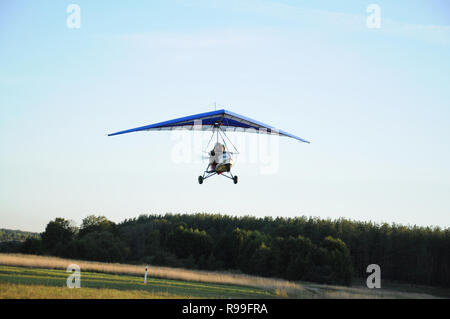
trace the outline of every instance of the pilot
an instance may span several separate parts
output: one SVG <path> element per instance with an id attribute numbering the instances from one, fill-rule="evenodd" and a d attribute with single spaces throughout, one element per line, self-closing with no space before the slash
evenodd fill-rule
<path id="1" fill-rule="evenodd" d="M 225 147 L 224 145 L 220 143 L 216 143 L 216 144 L 211 152 L 209 153 L 210 157 L 210 165 L 212 170 L 215 170 L 216 166 L 218 163 L 218 159 L 221 153 L 225 153 Z"/>

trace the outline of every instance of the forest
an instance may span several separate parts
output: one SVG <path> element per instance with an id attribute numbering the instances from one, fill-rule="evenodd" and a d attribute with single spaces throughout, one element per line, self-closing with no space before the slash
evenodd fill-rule
<path id="1" fill-rule="evenodd" d="M 21 242 L 25 240 L 30 237 L 35 237 L 35 238 L 39 237 L 39 234 L 31 232 L 22 231 L 18 230 L 0 229 L 0 243 L 3 242 L 7 242 L 16 241 Z"/>
<path id="2" fill-rule="evenodd" d="M 30 238 L 34 238 L 39 239 L 39 234 L 37 233 L 23 231 L 19 230 L 15 230 L 5 229 L 1 228 L 0 231 L 0 252 L 16 252 L 21 250 L 22 244 L 26 239 Z"/>
<path id="3" fill-rule="evenodd" d="M 102 216 L 86 216 L 79 227 L 61 217 L 49 222 L 40 237 L 29 237 L 14 249 L 21 253 L 38 254 L 107 262 L 148 263 L 148 264 L 195 269 L 236 271 L 256 275 L 329 284 L 351 285 L 353 279 L 367 277 L 366 269 L 369 264 L 378 264 L 381 268 L 382 279 L 406 283 L 450 287 L 450 228 L 427 227 L 380 224 L 348 220 L 343 218 L 335 220 L 306 217 L 285 218 L 281 217 L 268 217 L 262 218 L 247 216 L 240 217 L 216 214 L 186 214 L 145 215 L 115 223 Z"/>

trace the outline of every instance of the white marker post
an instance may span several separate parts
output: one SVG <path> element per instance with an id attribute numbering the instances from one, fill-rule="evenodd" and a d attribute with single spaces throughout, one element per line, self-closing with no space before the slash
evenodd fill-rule
<path id="1" fill-rule="evenodd" d="M 145 269 L 145 270 L 144 284 L 148 283 L 147 282 L 147 279 L 148 265 L 147 265 Z"/>

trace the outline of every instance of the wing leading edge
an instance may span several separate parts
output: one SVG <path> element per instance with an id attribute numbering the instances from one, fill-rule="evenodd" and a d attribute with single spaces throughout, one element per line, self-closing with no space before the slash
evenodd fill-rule
<path id="1" fill-rule="evenodd" d="M 178 130 L 182 129 L 191 130 L 213 130 L 218 124 L 222 130 L 229 131 L 235 131 L 270 134 L 277 134 L 295 139 L 307 143 L 311 143 L 306 140 L 289 133 L 260 122 L 226 110 L 218 110 L 184 117 L 148 125 L 108 134 L 108 136 L 113 136 L 128 133 L 142 131 L 167 130 Z"/>

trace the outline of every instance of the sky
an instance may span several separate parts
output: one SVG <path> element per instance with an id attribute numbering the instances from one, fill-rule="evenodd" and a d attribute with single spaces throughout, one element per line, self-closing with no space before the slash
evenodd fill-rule
<path id="1" fill-rule="evenodd" d="M 186 213 L 202 212 L 235 215 L 336 218 L 410 225 L 450 227 L 450 3 L 444 0 L 402 1 L 274 1 L 265 0 L 232 1 L 39 1 L 6 0 L 0 3 L 0 227 L 42 232 L 49 221 L 62 216 L 79 224 L 88 214 L 103 215 L 116 223 L 143 214 Z M 311 141 L 306 144 L 287 138 L 277 138 L 276 171 L 263 174 L 261 159 L 250 161 L 255 143 L 251 137 L 233 134 L 240 152 L 232 171 L 240 177 L 237 185 L 224 178 L 212 178 L 199 185 L 197 179 L 205 167 L 201 152 L 204 146 L 189 142 L 206 138 L 198 133 L 144 132 L 108 137 L 108 133 L 213 110 L 215 101 L 218 106 L 271 125 Z M 173 160 L 173 154 L 180 145 L 189 145 L 189 160 L 181 163 Z M 371 3 L 379 7 L 379 28 L 368 27 Z M 70 28 L 73 12 L 67 9 L 70 4 L 78 4 L 80 28 Z"/>

